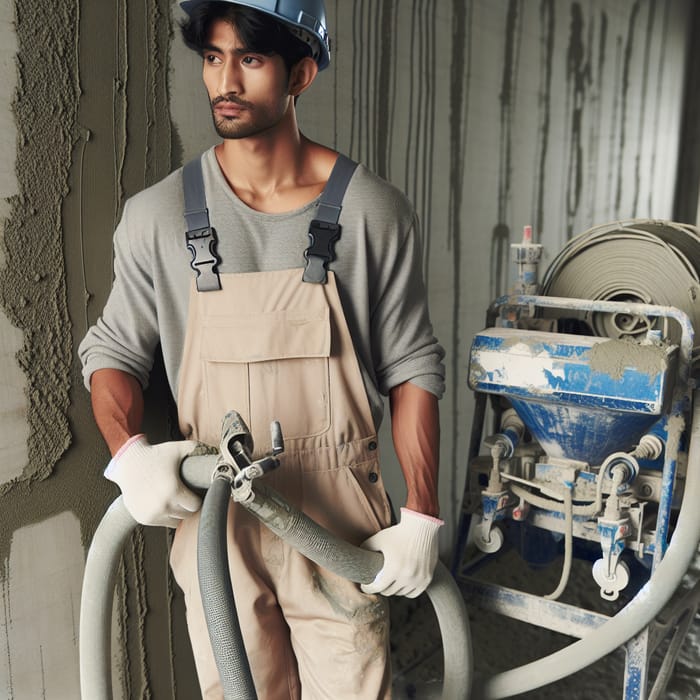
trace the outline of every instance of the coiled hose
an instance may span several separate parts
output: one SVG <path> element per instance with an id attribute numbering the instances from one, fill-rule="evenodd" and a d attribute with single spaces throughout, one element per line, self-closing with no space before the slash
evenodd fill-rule
<path id="1" fill-rule="evenodd" d="M 87 557 L 81 603 L 80 628 L 80 660 L 81 692 L 84 700 L 112 700 L 110 635 L 112 602 L 117 569 L 122 549 L 136 523 L 127 512 L 120 495 L 110 507 L 96 531 Z M 349 544 L 334 536 L 287 502 L 277 493 L 257 483 L 252 501 L 243 504 L 276 534 L 321 566 L 357 582 L 367 583 L 373 580 L 383 563 L 382 555 Z M 443 641 L 444 661 L 443 700 L 467 700 L 471 692 L 473 661 L 468 617 L 461 593 L 447 569 L 439 561 L 433 579 L 426 592 L 434 608 Z M 188 458 L 183 463 L 183 480 L 191 489 L 209 488 L 215 459 L 212 455 Z M 208 511 L 210 504 L 214 511 L 223 511 L 225 517 L 228 501 L 228 489 L 226 503 L 218 493 L 220 486 L 215 484 L 216 492 L 206 497 L 201 518 L 207 517 L 207 531 L 222 527 L 221 512 L 213 518 L 216 528 L 210 526 Z M 219 559 L 217 576 L 228 578 L 227 557 L 222 558 L 218 545 L 211 548 Z M 219 606 L 235 606 L 233 599 L 226 594 L 220 598 Z M 218 634 L 231 634 L 232 625 L 225 621 Z M 220 642 L 228 648 L 233 648 L 237 642 L 231 639 Z M 230 619 L 236 613 L 229 610 L 223 614 Z M 252 695 L 225 695 L 231 697 L 256 697 Z"/>
<path id="2" fill-rule="evenodd" d="M 554 258 L 544 275 L 540 295 L 581 299 L 636 302 L 677 308 L 687 314 L 693 327 L 700 330 L 700 304 L 696 301 L 700 295 L 700 233 L 696 227 L 669 221 L 639 219 L 600 225 L 574 237 Z M 664 319 L 587 311 L 585 317 L 596 335 L 613 338 L 632 337 L 643 338 L 649 328 L 663 328 Z M 673 342 L 677 342 L 677 333 L 673 327 L 663 331 Z M 566 312 L 549 310 L 546 315 L 561 316 Z"/>

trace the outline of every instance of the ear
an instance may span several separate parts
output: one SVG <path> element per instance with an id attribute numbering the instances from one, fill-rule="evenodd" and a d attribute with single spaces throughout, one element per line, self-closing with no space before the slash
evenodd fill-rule
<path id="1" fill-rule="evenodd" d="M 300 95 L 310 87 L 314 80 L 318 72 L 318 66 L 315 60 L 310 57 L 304 57 L 293 66 L 290 72 L 288 91 L 290 95 L 295 97 Z"/>

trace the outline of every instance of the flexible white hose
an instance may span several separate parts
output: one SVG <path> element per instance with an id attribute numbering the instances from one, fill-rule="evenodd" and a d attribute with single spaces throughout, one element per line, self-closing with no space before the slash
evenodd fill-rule
<path id="1" fill-rule="evenodd" d="M 558 599 L 564 591 L 568 583 L 570 575 L 573 556 L 573 506 L 571 489 L 566 489 L 564 496 L 565 530 L 565 552 L 563 565 L 560 580 L 555 590 L 551 593 L 544 596 L 545 599 L 552 600 Z"/>
<path id="2" fill-rule="evenodd" d="M 538 496 L 515 484 L 511 483 L 509 487 L 512 493 L 517 496 L 523 501 L 542 509 L 563 513 L 565 522 L 565 551 L 561 577 L 556 589 L 550 594 L 542 597 L 551 600 L 555 600 L 559 598 L 565 589 L 569 579 L 573 557 L 573 519 L 575 511 L 573 504 L 571 489 L 567 489 L 563 495 L 564 503 L 562 504 L 555 500 Z M 592 506 L 578 507 L 587 514 L 593 514 L 598 511 L 590 511 Z M 599 478 L 599 482 L 603 481 Z"/>
<path id="3" fill-rule="evenodd" d="M 486 681 L 483 688 L 485 698 L 504 698 L 529 691 L 573 674 L 595 662 L 624 644 L 636 635 L 656 617 L 673 595 L 694 558 L 700 537 L 700 509 L 696 506 L 700 499 L 700 391 L 696 391 L 694 396 L 686 481 L 683 499 L 676 527 L 667 551 L 646 584 L 626 607 L 586 637 L 553 654 L 517 668 L 496 675 Z"/>
<path id="4" fill-rule="evenodd" d="M 95 532 L 92 543 L 99 542 L 100 546 L 91 546 L 88 552 L 85 568 L 81 598 L 79 645 L 81 697 L 85 700 L 112 700 L 111 643 L 111 618 L 114 590 L 117 572 L 124 546 L 137 524 L 124 505 L 120 495 L 110 506 Z"/>
<path id="5" fill-rule="evenodd" d="M 513 494 L 532 505 L 543 510 L 548 510 L 560 513 L 566 513 L 565 505 L 553 499 L 537 495 L 518 485 L 511 483 L 509 487 Z M 602 486 L 597 489 L 596 499 L 593 503 L 583 506 L 572 506 L 572 514 L 578 516 L 592 516 L 598 514 L 602 508 Z M 602 479 L 598 479 L 598 483 L 602 483 Z"/>

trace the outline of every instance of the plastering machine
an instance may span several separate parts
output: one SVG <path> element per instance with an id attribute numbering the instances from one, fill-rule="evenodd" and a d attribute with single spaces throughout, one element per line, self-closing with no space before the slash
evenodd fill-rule
<path id="1" fill-rule="evenodd" d="M 697 611 L 700 587 L 679 590 L 679 582 L 695 557 L 700 529 L 700 437 L 699 402 L 694 395 L 698 351 L 693 335 L 700 327 L 700 236 L 694 227 L 664 221 L 636 220 L 597 227 L 572 239 L 550 265 L 539 286 L 536 273 L 543 247 L 534 243 L 527 227 L 522 243 L 511 247 L 518 274 L 511 294 L 492 302 L 485 329 L 473 339 L 468 366 L 469 387 L 475 392 L 475 411 L 466 484 L 453 570 L 467 601 L 507 616 L 581 639 L 550 656 L 484 681 L 484 697 L 508 697 L 570 675 L 621 646 L 625 648 L 624 698 L 661 698 L 680 647 Z M 558 585 L 545 596 L 505 586 L 481 574 L 495 558 L 515 549 L 531 573 L 547 562 L 563 561 Z M 590 586 L 598 590 L 606 613 L 582 607 L 565 594 L 574 561 L 590 560 Z M 649 680 L 652 655 L 662 648 L 655 680 Z"/>

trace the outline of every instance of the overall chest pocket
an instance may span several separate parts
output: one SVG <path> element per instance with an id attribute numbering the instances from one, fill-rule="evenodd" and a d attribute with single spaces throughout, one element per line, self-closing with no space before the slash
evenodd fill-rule
<path id="1" fill-rule="evenodd" d="M 214 419 L 232 409 L 238 411 L 247 423 L 258 445 L 268 442 L 270 421 L 279 420 L 286 439 L 312 437 L 326 432 L 330 428 L 329 366 L 331 350 L 331 327 L 328 307 L 315 310 L 284 310 L 255 314 L 208 318 L 204 325 L 201 349 L 207 409 Z"/>

